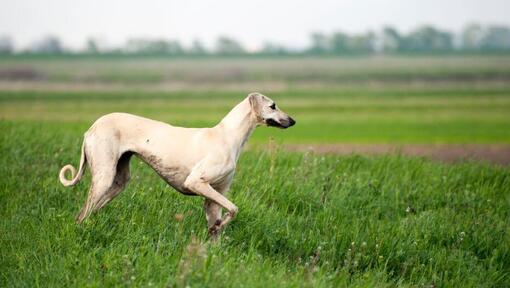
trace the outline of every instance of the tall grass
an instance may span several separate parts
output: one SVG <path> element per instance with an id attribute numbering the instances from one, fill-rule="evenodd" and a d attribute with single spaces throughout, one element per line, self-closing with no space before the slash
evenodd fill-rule
<path id="1" fill-rule="evenodd" d="M 0 248 L 0 287 L 136 286 L 219 287 L 364 287 L 368 286 L 505 287 L 510 285 L 510 248 L 509 221 L 510 169 L 475 163 L 445 165 L 425 160 L 393 156 L 369 158 L 354 155 L 349 157 L 286 153 L 275 148 L 265 151 L 249 151 L 242 155 L 229 198 L 240 207 L 240 215 L 227 227 L 218 243 L 208 242 L 201 198 L 183 196 L 172 190 L 147 167 L 134 157 L 131 164 L 132 179 L 125 192 L 82 225 L 75 225 L 74 217 L 83 203 L 90 180 L 89 174 L 74 188 L 63 188 L 56 177 L 61 166 L 68 163 L 78 164 L 82 127 L 60 127 L 46 124 L 0 122 Z"/>

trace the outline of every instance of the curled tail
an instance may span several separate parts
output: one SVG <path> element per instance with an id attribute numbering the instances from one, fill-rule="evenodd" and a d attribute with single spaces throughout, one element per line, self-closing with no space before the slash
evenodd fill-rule
<path id="1" fill-rule="evenodd" d="M 81 155 L 78 173 L 76 170 L 73 166 L 69 164 L 64 166 L 60 171 L 59 175 L 59 179 L 62 184 L 67 187 L 68 186 L 72 186 L 78 183 L 82 177 L 85 170 L 86 157 L 85 153 L 84 148 L 85 143 L 83 142 L 81 150 Z M 71 172 L 71 180 L 66 179 L 65 174 L 65 173 L 70 170 Z"/>

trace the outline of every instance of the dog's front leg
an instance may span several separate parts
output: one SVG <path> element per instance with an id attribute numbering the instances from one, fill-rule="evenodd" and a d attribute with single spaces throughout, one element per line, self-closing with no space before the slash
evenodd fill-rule
<path id="1" fill-rule="evenodd" d="M 192 191 L 197 194 L 202 196 L 226 209 L 227 213 L 219 221 L 215 220 L 215 223 L 209 227 L 209 232 L 211 236 L 215 236 L 218 232 L 234 218 L 238 211 L 237 206 L 230 201 L 224 196 L 211 187 L 209 183 L 200 178 L 193 177 L 193 173 L 189 175 L 184 184 L 186 188 Z"/>
<path id="2" fill-rule="evenodd" d="M 220 225 L 222 221 L 222 206 L 221 206 L 215 202 L 207 198 L 205 198 L 204 205 L 204 210 L 208 225 L 209 233 L 209 234 L 213 235 L 218 230 Z"/>

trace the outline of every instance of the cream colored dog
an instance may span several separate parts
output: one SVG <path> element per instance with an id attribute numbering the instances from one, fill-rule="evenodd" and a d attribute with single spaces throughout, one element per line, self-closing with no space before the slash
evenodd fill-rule
<path id="1" fill-rule="evenodd" d="M 210 234 L 214 235 L 236 215 L 238 208 L 224 196 L 231 184 L 239 155 L 243 146 L 257 125 L 264 124 L 281 128 L 287 128 L 295 124 L 294 120 L 279 109 L 271 99 L 259 93 L 250 93 L 248 97 L 236 106 L 213 128 L 183 128 L 125 113 L 112 113 L 99 118 L 84 135 L 79 169 L 78 174 L 72 165 L 66 165 L 60 170 L 59 179 L 64 186 L 73 186 L 82 178 L 87 161 L 93 177 L 87 200 L 76 219 L 79 224 L 92 212 L 98 210 L 104 206 L 124 189 L 129 179 L 129 160 L 134 153 L 148 164 L 170 185 L 178 191 L 187 195 L 199 195 L 205 198 L 204 206 Z M 65 178 L 66 171 L 72 171 L 72 181 Z M 227 212 L 222 218 L 221 209 L 226 208 Z"/>

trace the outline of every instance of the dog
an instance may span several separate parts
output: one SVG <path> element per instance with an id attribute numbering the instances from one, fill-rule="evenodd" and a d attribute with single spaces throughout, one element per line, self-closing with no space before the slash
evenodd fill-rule
<path id="1" fill-rule="evenodd" d="M 81 157 L 78 171 L 71 165 L 66 165 L 60 170 L 59 179 L 64 186 L 72 186 L 78 183 L 82 177 L 87 162 L 92 175 L 92 180 L 87 199 L 76 219 L 79 224 L 92 213 L 102 208 L 125 188 L 130 178 L 129 162 L 132 155 L 136 155 L 155 170 L 160 177 L 176 190 L 186 195 L 201 196 L 205 198 L 204 208 L 210 235 L 214 236 L 238 214 L 238 207 L 225 197 L 233 178 L 239 156 L 244 145 L 257 126 L 264 125 L 281 128 L 292 127 L 296 122 L 279 108 L 274 101 L 264 95 L 255 92 L 250 94 L 230 111 L 217 125 L 211 128 L 186 128 L 173 126 L 165 123 L 125 113 L 113 113 L 105 115 L 98 119 L 85 134 L 81 150 Z M 71 180 L 66 179 L 66 174 L 69 170 L 72 176 Z M 222 208 L 228 212 L 222 217 Z"/>

